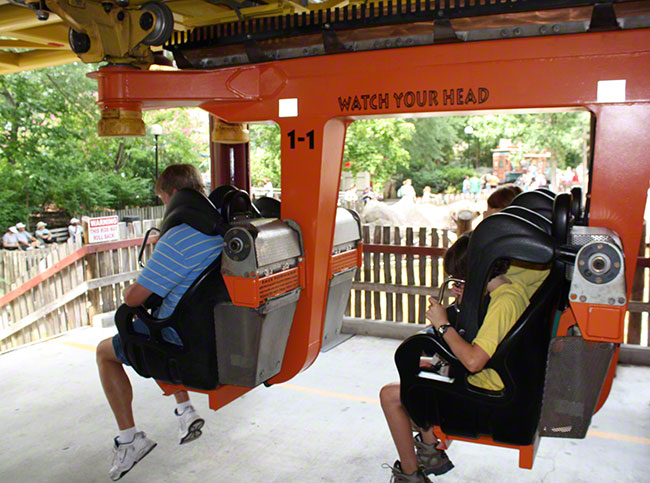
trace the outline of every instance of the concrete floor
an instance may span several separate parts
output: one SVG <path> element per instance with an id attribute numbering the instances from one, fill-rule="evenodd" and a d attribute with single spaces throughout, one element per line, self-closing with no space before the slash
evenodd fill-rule
<path id="1" fill-rule="evenodd" d="M 134 408 L 138 427 L 159 443 L 158 447 L 121 480 L 130 482 L 389 482 L 391 473 L 380 465 L 394 462 L 396 455 L 378 401 L 378 390 L 384 383 L 398 379 L 392 358 L 399 341 L 357 336 L 319 357 L 313 366 L 289 383 L 268 388 L 260 387 L 215 413 L 207 408 L 207 397 L 198 394 L 192 399 L 207 422 L 202 438 L 185 446 L 177 446 L 173 399 L 161 397 L 158 386 L 130 372 L 134 386 Z M 0 482 L 106 482 L 116 427 L 98 381 L 93 350 L 98 341 L 113 334 L 115 329 L 84 328 L 59 338 L 0 356 L 2 395 L 0 399 Z M 632 482 L 650 481 L 650 368 L 621 366 L 607 404 L 593 419 L 590 435 L 584 440 L 542 439 L 533 471 L 517 469 L 518 454 L 512 450 L 455 442 L 448 452 L 457 468 L 436 480 L 468 482 L 588 482 L 603 481 Z"/>

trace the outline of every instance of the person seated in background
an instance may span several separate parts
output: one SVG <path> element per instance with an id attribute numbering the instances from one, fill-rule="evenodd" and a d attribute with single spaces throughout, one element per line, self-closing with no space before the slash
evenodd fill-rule
<path id="1" fill-rule="evenodd" d="M 494 191 L 487 199 L 487 210 L 483 214 L 484 218 L 492 214 L 502 210 L 511 204 L 513 199 L 523 191 L 520 187 L 513 184 L 505 184 Z"/>
<path id="2" fill-rule="evenodd" d="M 40 243 L 33 235 L 25 230 L 25 226 L 22 222 L 16 223 L 17 232 L 16 236 L 19 243 L 23 249 L 28 250 L 39 247 Z"/>
<path id="3" fill-rule="evenodd" d="M 42 221 L 39 221 L 36 226 L 35 236 L 41 243 L 48 244 L 52 244 L 56 242 L 52 237 L 51 233 L 46 227 L 48 224 Z"/>
<path id="4" fill-rule="evenodd" d="M 7 229 L 7 232 L 3 236 L 2 241 L 2 245 L 5 250 L 22 250 L 21 246 L 18 241 L 17 237 L 18 229 L 14 226 L 12 226 Z"/>
<path id="5" fill-rule="evenodd" d="M 83 229 L 80 223 L 79 219 L 73 217 L 70 221 L 70 225 L 68 226 L 68 230 L 70 238 L 75 243 L 82 240 L 83 234 Z"/>

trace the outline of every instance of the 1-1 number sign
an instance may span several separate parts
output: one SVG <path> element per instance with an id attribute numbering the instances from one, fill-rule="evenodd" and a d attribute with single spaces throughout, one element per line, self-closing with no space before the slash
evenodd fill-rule
<path id="1" fill-rule="evenodd" d="M 305 136 L 296 137 L 296 133 L 294 129 L 287 134 L 290 140 L 290 148 L 294 150 L 296 146 L 296 142 L 303 143 L 307 137 L 309 144 L 309 149 L 314 149 L 314 130 L 307 132 Z"/>

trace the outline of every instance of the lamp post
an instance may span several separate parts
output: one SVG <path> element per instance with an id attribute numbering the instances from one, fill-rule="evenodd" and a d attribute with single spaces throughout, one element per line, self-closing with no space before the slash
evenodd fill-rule
<path id="1" fill-rule="evenodd" d="M 467 166 L 469 169 L 470 165 L 470 158 L 469 154 L 470 148 L 470 143 L 471 135 L 473 134 L 474 130 L 472 126 L 468 125 L 463 129 L 465 133 L 468 137 L 468 147 Z"/>
<path id="2" fill-rule="evenodd" d="M 154 183 L 156 182 L 158 177 L 159 155 L 159 148 L 158 139 L 162 132 L 162 128 L 159 124 L 155 124 L 151 126 L 150 132 L 153 134 L 155 141 L 155 176 Z"/>

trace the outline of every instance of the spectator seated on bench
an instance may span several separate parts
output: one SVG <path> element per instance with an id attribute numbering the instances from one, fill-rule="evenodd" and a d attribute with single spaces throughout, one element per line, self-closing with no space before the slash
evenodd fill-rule
<path id="1" fill-rule="evenodd" d="M 48 224 L 42 221 L 39 221 L 36 226 L 37 228 L 34 234 L 37 240 L 43 244 L 50 244 L 57 243 L 53 236 L 51 232 L 46 228 L 47 225 Z"/>

